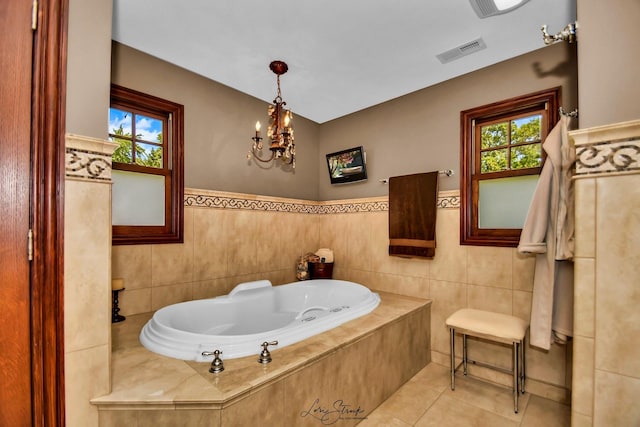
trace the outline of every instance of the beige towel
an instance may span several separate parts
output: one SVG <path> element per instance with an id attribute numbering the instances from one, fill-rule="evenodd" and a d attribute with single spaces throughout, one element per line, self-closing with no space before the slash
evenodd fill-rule
<path id="1" fill-rule="evenodd" d="M 536 261 L 530 327 L 530 345 L 549 350 L 552 341 L 562 343 L 573 334 L 573 246 L 574 234 L 573 211 L 573 182 L 571 178 L 575 156 L 568 139 L 569 118 L 562 116 L 560 121 L 548 135 L 542 146 L 547 155 L 522 231 L 518 248 L 518 252 L 536 254 Z"/>

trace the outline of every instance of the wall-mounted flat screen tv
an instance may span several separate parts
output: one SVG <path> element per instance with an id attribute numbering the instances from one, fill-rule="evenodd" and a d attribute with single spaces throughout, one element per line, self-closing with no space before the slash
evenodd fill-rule
<path id="1" fill-rule="evenodd" d="M 336 184 L 348 183 L 360 181 L 367 179 L 366 162 L 366 155 L 362 146 L 331 153 L 326 155 L 328 169 L 331 183 Z"/>

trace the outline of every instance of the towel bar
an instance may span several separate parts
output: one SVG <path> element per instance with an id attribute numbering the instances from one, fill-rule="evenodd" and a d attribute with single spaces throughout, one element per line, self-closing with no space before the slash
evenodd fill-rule
<path id="1" fill-rule="evenodd" d="M 448 177 L 455 175 L 455 172 L 451 169 L 445 169 L 447 170 L 442 170 L 438 171 L 440 175 L 445 175 Z M 384 178 L 386 179 L 381 179 L 378 181 L 384 184 L 388 184 L 389 180 L 389 178 Z"/>

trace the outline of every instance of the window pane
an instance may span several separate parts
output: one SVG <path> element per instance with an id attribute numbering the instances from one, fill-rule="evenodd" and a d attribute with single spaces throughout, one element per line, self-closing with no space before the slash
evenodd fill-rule
<path id="1" fill-rule="evenodd" d="M 523 226 L 539 176 L 534 174 L 524 176 L 484 180 L 479 182 L 478 221 L 479 228 L 484 229 L 519 229 Z"/>
<path id="2" fill-rule="evenodd" d="M 541 152 L 541 144 L 539 143 L 534 144 L 519 146 L 511 148 L 511 170 L 519 169 L 532 168 L 541 166 L 542 161 Z"/>
<path id="3" fill-rule="evenodd" d="M 500 149 L 496 150 L 488 151 L 481 153 L 481 173 L 485 173 L 502 171 L 507 169 L 507 149 Z"/>
<path id="4" fill-rule="evenodd" d="M 163 139 L 162 132 L 163 128 L 161 120 L 137 114 L 136 117 L 136 138 L 139 139 L 151 142 L 161 143 Z"/>
<path id="5" fill-rule="evenodd" d="M 115 108 L 109 108 L 109 127 L 110 141 L 118 144 L 118 148 L 114 151 L 113 158 L 113 162 L 126 163 L 132 163 L 132 147 L 131 136 L 132 114 L 131 112 L 122 110 Z"/>
<path id="6" fill-rule="evenodd" d="M 118 146 L 115 150 L 112 157 L 114 162 L 125 163 L 129 164 L 132 163 L 132 142 L 128 140 L 117 138 L 110 138 L 110 140 L 118 144 Z"/>
<path id="7" fill-rule="evenodd" d="M 162 147 L 152 144 L 136 143 L 136 164 L 149 167 L 162 168 L 163 164 Z"/>
<path id="8" fill-rule="evenodd" d="M 542 115 L 537 114 L 532 116 L 516 119 L 511 122 L 511 142 L 512 144 L 528 142 L 541 141 L 541 129 Z"/>
<path id="9" fill-rule="evenodd" d="M 165 178 L 162 176 L 116 170 L 112 170 L 113 185 L 112 200 L 112 225 L 122 225 L 161 226 L 165 224 Z"/>
<path id="10" fill-rule="evenodd" d="M 130 138 L 132 134 L 131 132 L 132 126 L 132 113 L 127 111 L 122 110 L 115 108 L 109 108 L 109 123 L 108 125 L 109 133 L 118 136 L 125 136 Z"/>
<path id="11" fill-rule="evenodd" d="M 508 122 L 504 122 L 481 127 L 481 149 L 483 149 L 505 145 L 508 143 Z"/>

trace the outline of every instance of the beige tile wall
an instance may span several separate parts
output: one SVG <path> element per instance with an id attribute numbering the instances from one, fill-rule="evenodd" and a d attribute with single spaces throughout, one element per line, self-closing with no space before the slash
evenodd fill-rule
<path id="1" fill-rule="evenodd" d="M 295 264 L 297 257 L 309 251 L 317 250 L 318 228 L 313 226 L 316 216 L 311 214 L 270 212 L 266 211 L 193 207 L 185 207 L 185 227 L 184 244 L 113 246 L 112 255 L 112 273 L 114 278 L 124 278 L 126 290 L 120 294 L 121 315 L 149 312 L 174 303 L 226 294 L 236 285 L 242 282 L 268 278 L 274 285 L 295 281 Z"/>
<path id="2" fill-rule="evenodd" d="M 294 264 L 298 256 L 321 247 L 333 248 L 335 256 L 334 278 L 352 280 L 382 291 L 433 299 L 432 316 L 432 360 L 448 365 L 449 343 L 444 321 L 455 310 L 465 307 L 481 308 L 528 318 L 530 313 L 534 263 L 533 258 L 518 255 L 515 249 L 505 248 L 461 246 L 459 242 L 459 208 L 438 208 L 436 257 L 432 260 L 407 259 L 387 256 L 388 232 L 386 198 L 346 201 L 340 209 L 317 209 L 329 207 L 338 202 L 318 203 L 310 202 L 311 212 L 286 212 L 271 210 L 262 205 L 252 210 L 202 206 L 185 208 L 185 244 L 179 245 L 113 246 L 113 276 L 124 278 L 126 289 L 120 299 L 123 315 L 152 311 L 175 302 L 226 294 L 237 284 L 243 281 L 269 278 L 275 285 L 295 280 Z M 560 401 L 567 401 L 570 382 L 570 349 L 554 345 L 549 352 L 528 347 L 529 391 Z M 481 358 L 509 367 L 511 362 L 510 348 L 473 341 L 470 352 Z M 509 376 L 487 370 L 476 369 L 471 372 L 506 385 L 512 384 Z M 368 211 L 349 208 L 373 202 L 375 206 Z M 244 195 L 248 199 L 258 197 Z"/>
<path id="3" fill-rule="evenodd" d="M 115 145 L 101 140 L 71 135 L 67 135 L 66 142 L 67 169 L 65 187 L 64 296 L 65 378 L 66 425 L 70 427 L 79 426 L 98 425 L 98 410 L 88 401 L 93 397 L 110 392 L 110 373 L 109 369 L 111 350 L 110 332 L 111 316 L 110 254 L 111 250 L 111 201 L 110 157 Z"/>
<path id="4" fill-rule="evenodd" d="M 640 271 L 640 170 L 640 120 L 572 132 L 577 154 L 576 205 L 576 260 L 574 330 L 575 335 L 572 410 L 572 425 L 580 426 L 640 425 L 640 410 L 633 400 L 640 392 L 640 362 L 638 356 L 640 345 L 640 293 L 637 288 Z"/>
<path id="5" fill-rule="evenodd" d="M 387 256 L 388 240 L 387 212 L 331 214 L 318 216 L 320 231 L 319 246 L 333 248 L 336 255 L 335 270 L 337 277 L 363 283 L 375 289 L 412 296 L 432 299 L 432 361 L 445 365 L 449 365 L 449 336 L 444 320 L 457 309 L 468 307 L 489 310 L 514 315 L 529 320 L 533 285 L 534 258 L 519 255 L 515 249 L 507 248 L 463 246 L 459 245 L 459 208 L 440 208 L 437 213 L 436 254 L 434 260 L 407 259 Z M 532 392 L 558 401 L 568 402 L 571 379 L 571 348 L 554 344 L 549 352 L 532 347 L 527 348 L 528 389 Z M 474 357 L 510 368 L 511 348 L 480 342 L 471 342 L 469 352 Z M 507 385 L 512 383 L 509 375 L 472 366 L 470 373 Z"/>

